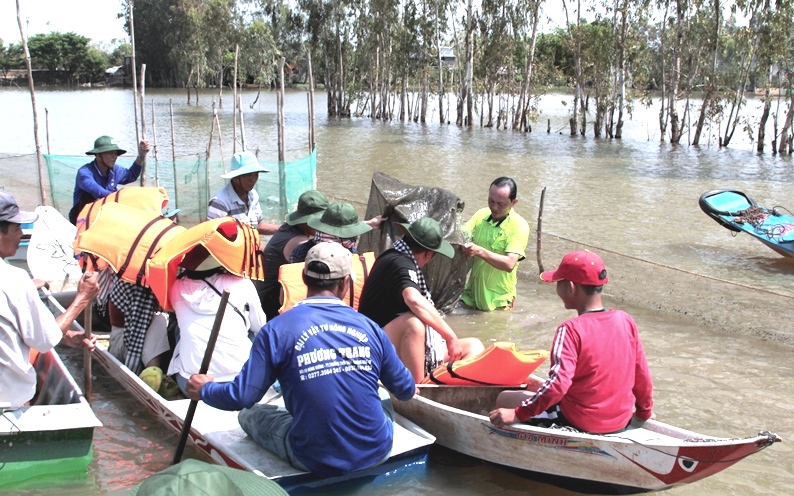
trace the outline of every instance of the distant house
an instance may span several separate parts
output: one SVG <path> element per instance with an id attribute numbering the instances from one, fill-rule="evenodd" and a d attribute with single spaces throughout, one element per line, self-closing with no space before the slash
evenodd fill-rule
<path id="1" fill-rule="evenodd" d="M 107 84 L 110 86 L 115 86 L 124 85 L 125 81 L 124 82 L 125 75 L 124 66 L 114 66 L 109 68 L 105 70 Z"/>
<path id="2" fill-rule="evenodd" d="M 440 54 L 441 62 L 444 67 L 449 68 L 454 67 L 456 59 L 453 47 L 440 47 Z"/>

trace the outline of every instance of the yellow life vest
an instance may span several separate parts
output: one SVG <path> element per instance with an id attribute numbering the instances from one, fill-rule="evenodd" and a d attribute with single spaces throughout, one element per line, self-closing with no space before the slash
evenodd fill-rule
<path id="1" fill-rule="evenodd" d="M 78 235 L 90 228 L 96 217 L 100 207 L 108 203 L 121 203 L 145 211 L 160 214 L 162 210 L 168 204 L 168 196 L 166 190 L 160 187 L 132 187 L 128 186 L 84 206 L 77 217 L 76 226 Z M 86 256 L 78 258 L 83 271 L 89 270 L 96 271 L 103 269 L 108 266 L 105 261 L 94 256 Z M 75 255 L 82 254 L 75 250 Z"/>
<path id="2" fill-rule="evenodd" d="M 74 243 L 75 252 L 79 251 L 104 260 L 124 281 L 139 285 L 148 286 L 145 275 L 145 262 L 162 247 L 187 229 L 177 225 L 170 219 L 164 218 L 160 212 L 145 211 L 124 204 L 108 202 L 99 208 L 93 222 L 88 228 L 78 235 Z"/>
<path id="3" fill-rule="evenodd" d="M 517 351 L 514 343 L 506 342 L 497 342 L 490 345 L 482 352 L 476 356 L 443 364 L 439 366 L 423 379 L 422 384 L 463 385 L 484 385 L 515 386 L 526 382 L 528 376 L 538 368 L 549 355 L 548 350 L 531 350 Z"/>
<path id="4" fill-rule="evenodd" d="M 163 308 L 168 311 L 173 310 L 168 297 L 170 288 L 176 279 L 178 269 L 186 254 L 195 247 L 201 245 L 230 273 L 243 277 L 259 280 L 264 280 L 264 260 L 260 245 L 259 233 L 254 228 L 231 217 L 222 217 L 203 222 L 183 232 L 163 246 L 146 264 L 146 278 L 150 287 Z"/>
<path id="5" fill-rule="evenodd" d="M 282 313 L 290 309 L 299 301 L 307 297 L 307 288 L 302 279 L 303 270 L 305 262 L 286 264 L 279 267 L 278 280 L 282 287 L 283 295 L 283 303 L 278 313 Z M 357 310 L 363 286 L 370 272 L 375 260 L 375 255 L 372 251 L 360 255 L 352 254 L 353 270 L 355 274 L 355 280 L 344 299 L 345 303 Z"/>

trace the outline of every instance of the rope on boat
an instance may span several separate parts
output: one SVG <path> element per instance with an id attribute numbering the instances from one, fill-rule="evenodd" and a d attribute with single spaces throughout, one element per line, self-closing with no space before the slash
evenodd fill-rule
<path id="1" fill-rule="evenodd" d="M 556 238 L 600 251 L 656 266 L 672 270 L 702 278 L 714 281 L 770 294 L 794 300 L 794 296 L 779 292 L 719 278 L 712 276 L 701 274 L 687 270 L 661 263 L 655 262 L 619 252 L 601 247 L 585 243 L 558 235 L 545 233 Z"/>

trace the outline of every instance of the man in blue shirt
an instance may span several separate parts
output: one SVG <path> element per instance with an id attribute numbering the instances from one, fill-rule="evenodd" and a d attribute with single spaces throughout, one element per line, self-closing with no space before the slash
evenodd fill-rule
<path id="1" fill-rule="evenodd" d="M 241 411 L 238 418 L 242 429 L 255 441 L 301 470 L 308 470 L 323 477 L 343 474 L 377 465 L 389 457 L 393 439 L 393 416 L 390 404 L 379 396 L 379 381 L 400 400 L 409 400 L 415 392 L 413 377 L 400 360 L 388 338 L 378 325 L 342 302 L 350 283 L 352 269 L 350 252 L 338 243 L 324 242 L 313 247 L 307 255 L 303 276 L 308 288 L 308 298 L 266 324 L 256 337 L 248 360 L 235 380 L 224 384 L 214 383 L 209 375 L 192 375 L 186 390 L 192 399 L 199 399 L 216 408 Z M 277 379 L 283 388 L 286 409 L 257 403 Z"/>
<path id="2" fill-rule="evenodd" d="M 85 205 L 104 197 L 116 191 L 118 186 L 130 183 L 136 180 L 139 176 L 150 148 L 148 141 L 140 141 L 138 148 L 138 155 L 132 166 L 128 169 L 114 164 L 119 156 L 127 152 L 118 146 L 113 138 L 109 136 L 101 136 L 94 141 L 94 148 L 86 152 L 87 155 L 95 155 L 95 160 L 81 167 L 77 173 L 73 198 L 73 206 L 69 213 L 69 221 L 76 225 L 78 215 Z"/>

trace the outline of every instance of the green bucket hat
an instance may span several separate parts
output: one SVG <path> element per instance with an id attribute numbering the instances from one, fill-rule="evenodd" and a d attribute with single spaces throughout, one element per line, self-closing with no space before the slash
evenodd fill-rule
<path id="1" fill-rule="evenodd" d="M 283 496 L 289 494 L 275 482 L 264 477 L 248 472 L 224 466 L 214 465 L 192 459 L 187 459 L 162 471 L 152 475 L 129 493 L 133 496 L 167 496 L 179 494 L 184 495 L 265 496 Z"/>
<path id="2" fill-rule="evenodd" d="M 328 207 L 329 202 L 326 196 L 321 192 L 317 190 L 309 190 L 300 195 L 297 206 L 295 211 L 287 215 L 286 220 L 287 224 L 292 226 L 300 224 L 306 224 L 309 219 L 321 216 L 322 212 Z"/>
<path id="3" fill-rule="evenodd" d="M 117 151 L 120 155 L 126 153 L 126 151 L 118 146 L 113 138 L 109 136 L 100 136 L 95 140 L 94 144 L 94 148 L 86 152 L 87 155 L 95 155 L 107 152 L 113 151 Z"/>
<path id="4" fill-rule="evenodd" d="M 455 257 L 455 252 L 451 244 L 445 240 L 440 224 L 435 220 L 429 217 L 423 217 L 411 223 L 399 223 L 413 239 L 420 245 L 425 248 L 441 254 L 451 259 Z"/>
<path id="5" fill-rule="evenodd" d="M 353 238 L 371 230 L 370 226 L 359 220 L 358 215 L 354 207 L 350 203 L 332 202 L 326 209 L 320 218 L 316 217 L 308 220 L 307 224 L 318 231 L 341 238 Z"/>

